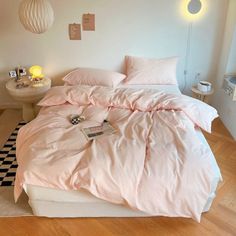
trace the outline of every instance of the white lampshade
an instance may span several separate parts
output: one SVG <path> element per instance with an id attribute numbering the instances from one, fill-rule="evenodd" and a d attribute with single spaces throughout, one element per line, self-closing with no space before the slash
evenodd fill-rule
<path id="1" fill-rule="evenodd" d="M 54 13 L 51 5 L 49 1 L 47 0 L 24 0 L 20 3 L 19 12 L 19 17 L 21 22 L 25 29 L 33 33 L 40 34 L 46 32 L 52 25 L 54 21 Z"/>

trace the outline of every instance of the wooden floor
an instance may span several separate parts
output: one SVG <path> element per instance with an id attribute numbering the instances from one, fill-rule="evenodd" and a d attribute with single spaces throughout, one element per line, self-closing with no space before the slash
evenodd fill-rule
<path id="1" fill-rule="evenodd" d="M 200 224 L 190 219 L 178 218 L 157 217 L 151 218 L 127 218 L 129 219 L 119 218 L 114 219 L 110 218 L 96 219 L 97 218 L 88 219 L 52 219 L 32 217 L 8 218 L 0 218 L 0 236 L 14 235 L 19 236 L 29 235 L 30 236 L 51 236 L 56 235 L 60 236 L 77 235 L 93 236 L 94 235 L 99 236 L 118 235 L 122 236 L 131 235 L 149 236 L 156 235 L 161 236 L 165 235 L 198 236 L 218 235 L 222 236 L 231 235 L 236 235 L 236 143 L 232 138 L 224 127 L 220 120 L 215 120 L 213 127 L 213 133 L 205 135 L 215 155 L 223 176 L 224 180 L 220 185 L 217 192 L 217 196 L 210 211 L 204 214 Z M 8 120 L 8 126 L 11 121 L 14 125 L 19 116 L 12 114 L 16 111 L 11 111 L 6 114 L 5 111 L 1 116 L 5 115 L 4 120 Z M 6 139 L 3 132 L 0 132 L 0 140 Z M 9 119 L 5 119 L 8 114 Z M 6 132 L 10 132 L 8 128 Z M 2 121 L 0 116 L 0 123 Z"/>

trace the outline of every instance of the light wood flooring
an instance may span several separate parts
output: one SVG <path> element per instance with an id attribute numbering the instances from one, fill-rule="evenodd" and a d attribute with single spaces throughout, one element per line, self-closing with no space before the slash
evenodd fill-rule
<path id="1" fill-rule="evenodd" d="M 6 218 L 0 218 L 0 236 L 9 236 L 7 235 L 22 236 L 26 235 L 33 236 L 44 236 L 63 235 L 67 236 L 71 235 L 100 236 L 117 235 L 124 236 L 132 235 L 149 236 L 156 235 L 160 236 L 167 235 L 206 236 L 211 235 L 213 236 L 218 235 L 223 236 L 232 235 L 236 235 L 236 143 L 232 138 L 219 119 L 214 122 L 212 134 L 204 134 L 215 155 L 223 176 L 224 180 L 219 186 L 216 198 L 213 203 L 211 210 L 203 215 L 202 219 L 200 224 L 190 219 L 178 218 L 157 217 L 151 218 L 117 218 L 63 219 L 52 219 L 32 217 Z M 0 118 L 0 145 L 5 141 L 12 128 L 13 130 L 18 119 L 20 119 L 20 115 L 19 111 L 10 110 L 3 113 Z M 5 124 L 2 123 L 4 120 Z"/>

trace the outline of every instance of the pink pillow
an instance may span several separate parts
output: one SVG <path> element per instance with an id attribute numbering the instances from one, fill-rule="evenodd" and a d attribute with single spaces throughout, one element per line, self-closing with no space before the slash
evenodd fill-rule
<path id="1" fill-rule="evenodd" d="M 177 83 L 176 74 L 176 68 L 178 59 L 177 57 L 158 59 L 139 58 L 139 57 L 126 56 L 125 60 L 126 68 L 126 74 L 127 76 L 123 83 L 126 84 L 179 84 Z"/>
<path id="2" fill-rule="evenodd" d="M 64 80 L 66 85 L 84 85 L 97 86 L 116 87 L 121 81 L 125 79 L 126 75 L 116 72 L 98 69 L 86 68 L 79 68 L 75 70 L 66 75 L 63 79 Z"/>

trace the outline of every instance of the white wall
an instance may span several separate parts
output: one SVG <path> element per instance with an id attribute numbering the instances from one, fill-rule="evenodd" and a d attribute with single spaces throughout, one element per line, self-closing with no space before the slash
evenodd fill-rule
<path id="1" fill-rule="evenodd" d="M 213 100 L 213 104 L 218 110 L 221 119 L 225 125 L 234 137 L 236 140 L 236 102 L 234 102 L 223 92 L 222 86 L 224 74 L 236 72 L 236 42 L 235 37 L 236 31 L 235 33 L 236 25 L 236 0 L 230 0 L 228 11 L 226 24 L 225 28 L 223 45 L 221 54 L 220 55 L 220 61 L 218 66 L 216 86 L 216 92 Z"/>
<path id="2" fill-rule="evenodd" d="M 54 26 L 43 35 L 36 35 L 24 30 L 19 21 L 17 12 L 20 0 L 0 0 L 0 106 L 14 104 L 13 100 L 8 96 L 4 88 L 8 71 L 18 65 L 27 66 L 38 64 L 45 68 L 45 74 L 55 80 L 71 69 L 80 66 L 95 67 L 122 71 L 124 57 L 126 54 L 157 58 L 177 55 L 181 57 L 177 74 L 180 85 L 183 86 L 183 80 L 184 62 L 189 21 L 185 19 L 180 11 L 180 6 L 185 0 L 91 0 L 51 0 L 56 17 Z M 205 0 L 207 7 L 206 11 L 202 18 L 193 24 L 191 47 L 188 76 L 188 87 L 192 85 L 196 73 L 200 72 L 202 79 L 214 79 L 221 41 L 225 17 L 226 7 L 229 0 Z M 81 22 L 82 13 L 96 13 L 96 32 L 83 32 L 81 41 L 68 41 L 68 23 Z"/>
<path id="3" fill-rule="evenodd" d="M 236 74 L 236 23 L 234 26 L 234 30 L 232 27 L 233 32 L 233 36 L 230 50 L 227 66 L 226 71 L 227 74 Z M 235 13 L 233 14 L 236 14 L 236 10 Z"/>

